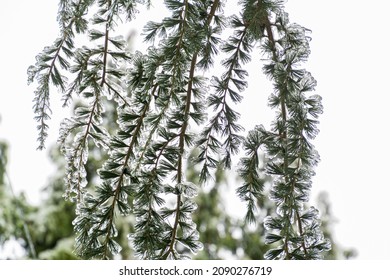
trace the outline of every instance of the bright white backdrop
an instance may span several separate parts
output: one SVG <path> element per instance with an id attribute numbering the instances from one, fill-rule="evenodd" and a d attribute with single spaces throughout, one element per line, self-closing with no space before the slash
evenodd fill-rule
<path id="1" fill-rule="evenodd" d="M 321 117 L 320 134 L 314 142 L 322 158 L 313 185 L 313 197 L 321 191 L 329 192 L 333 214 L 339 219 L 334 228 L 336 239 L 343 247 L 355 247 L 359 251 L 358 259 L 390 259 L 390 240 L 387 236 L 390 228 L 389 191 L 390 186 L 388 177 L 390 152 L 389 145 L 389 69 L 390 63 L 387 12 L 390 6 L 386 0 L 343 0 L 314 1 L 310 0 L 291 0 L 285 4 L 291 20 L 312 30 L 311 55 L 307 67 L 318 81 L 317 93 L 323 96 L 324 113 Z M 49 0 L 20 0 L 16 1 L 2 1 L 0 12 L 1 39 L 0 48 L 1 59 L 0 76 L 0 139 L 5 140 L 10 144 L 9 171 L 15 191 L 26 191 L 30 202 L 39 203 L 41 190 L 54 170 L 47 157 L 47 151 L 36 151 L 36 133 L 32 110 L 33 87 L 27 87 L 26 67 L 35 62 L 34 57 L 45 46 L 51 44 L 58 34 L 56 21 L 57 1 Z M 273 116 L 265 104 L 271 89 L 270 83 L 263 79 L 257 60 L 250 64 L 250 86 L 243 102 L 241 123 L 248 129 L 259 123 L 268 125 Z M 52 103 L 54 112 L 48 144 L 56 142 L 60 120 L 68 114 L 59 104 L 59 99 L 53 94 Z M 146 18 L 153 19 L 161 15 L 161 10 L 157 9 Z M 134 28 L 138 28 L 145 17 L 139 20 Z M 228 0 L 229 8 L 234 1 Z"/>

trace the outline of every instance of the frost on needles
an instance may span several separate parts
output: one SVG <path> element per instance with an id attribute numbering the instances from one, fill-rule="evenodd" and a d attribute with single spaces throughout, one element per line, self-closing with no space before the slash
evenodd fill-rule
<path id="1" fill-rule="evenodd" d="M 199 179 L 201 185 L 211 179 L 217 167 L 231 168 L 233 156 L 244 150 L 238 169 L 243 184 L 237 189 L 237 194 L 247 205 L 246 221 L 260 222 L 257 217 L 258 200 L 264 195 L 264 175 L 272 179 L 270 197 L 277 205 L 277 213 L 265 219 L 264 225 L 268 232 L 265 241 L 276 246 L 265 254 L 268 259 L 320 259 L 323 251 L 330 250 L 330 245 L 321 232 L 319 214 L 315 208 L 306 206 L 310 193 L 312 176 L 319 157 L 311 142 L 317 134 L 318 115 L 322 113 L 321 97 L 312 93 L 316 81 L 302 66 L 309 54 L 309 42 L 306 28 L 289 22 L 282 1 L 261 0 L 239 1 L 240 13 L 225 18 L 225 1 L 181 0 L 165 0 L 164 4 L 171 15 L 159 21 L 150 21 L 143 29 L 143 38 L 150 46 L 143 51 L 129 52 L 126 41 L 115 33 L 117 25 L 140 16 L 139 5 L 153 6 L 153 1 L 131 0 L 68 1 L 60 0 L 58 16 L 60 35 L 51 46 L 45 48 L 36 58 L 36 64 L 28 68 L 29 82 L 37 81 L 34 102 L 34 110 L 38 124 L 38 149 L 44 148 L 50 114 L 50 96 L 53 86 L 61 92 L 65 107 L 75 103 L 73 116 L 62 121 L 59 139 L 67 168 L 65 197 L 76 203 L 77 218 L 73 222 L 77 235 L 76 251 L 81 258 L 112 258 L 122 250 L 118 242 L 117 215 L 133 216 L 135 220 L 134 231 L 128 236 L 136 256 L 142 259 L 187 259 L 203 248 L 192 214 L 198 209 L 194 199 L 199 188 L 185 176 L 189 159 L 200 168 Z M 275 110 L 275 119 L 268 131 L 260 124 L 244 138 L 244 127 L 238 123 L 240 115 L 233 107 L 243 99 L 242 94 L 247 87 L 245 66 L 251 59 L 251 52 L 260 50 L 264 58 L 263 71 L 275 86 L 268 105 Z M 107 159 L 98 171 L 100 179 L 95 188 L 87 187 L 87 169 L 90 145 L 98 146 Z M 106 106 L 114 106 L 117 130 L 113 131 L 105 116 Z M 91 46 L 75 47 L 75 36 L 83 36 L 89 39 Z M 220 59 L 223 72 L 220 76 L 212 75 L 216 59 Z M 266 154 L 266 169 L 259 169 L 259 150 Z M 190 151 L 197 149 L 197 156 L 189 158 Z M 225 33 L 231 34 L 227 39 L 223 37 Z"/>

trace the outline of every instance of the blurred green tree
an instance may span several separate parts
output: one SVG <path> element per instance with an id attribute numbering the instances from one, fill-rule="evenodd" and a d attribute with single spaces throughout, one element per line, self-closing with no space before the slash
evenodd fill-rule
<path id="1" fill-rule="evenodd" d="M 14 247 L 18 247 L 19 249 L 18 256 L 6 256 L 9 257 L 17 257 L 24 254 L 20 249 L 24 249 L 30 258 L 36 258 L 36 253 L 33 241 L 32 242 L 30 231 L 30 224 L 29 215 L 35 212 L 37 208 L 28 204 L 23 193 L 19 195 L 15 195 L 7 171 L 7 166 L 8 158 L 7 154 L 8 146 L 5 142 L 0 141 L 0 221 L 0 249 L 4 248 L 7 243 Z"/>

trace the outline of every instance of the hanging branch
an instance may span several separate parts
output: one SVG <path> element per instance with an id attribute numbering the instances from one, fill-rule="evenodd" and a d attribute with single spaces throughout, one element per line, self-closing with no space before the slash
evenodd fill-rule
<path id="1" fill-rule="evenodd" d="M 159 136 L 166 140 L 161 142 L 158 147 L 160 155 L 155 159 L 156 164 L 163 154 L 164 158 L 161 162 L 160 168 L 166 175 L 175 172 L 175 187 L 168 186 L 164 188 L 166 194 L 173 193 L 176 197 L 176 205 L 174 209 L 163 208 L 161 214 L 165 223 L 167 234 L 161 239 L 167 241 L 166 246 L 161 249 L 159 258 L 182 258 L 176 251 L 176 243 L 179 242 L 193 251 L 199 250 L 200 246 L 197 241 L 198 235 L 189 216 L 195 209 L 195 205 L 184 198 L 192 195 L 195 190 L 193 186 L 187 183 L 184 177 L 183 162 L 186 151 L 186 147 L 191 141 L 191 136 L 187 132 L 190 118 L 198 123 L 202 121 L 202 113 L 198 103 L 193 101 L 192 94 L 196 98 L 201 97 L 200 80 L 194 75 L 201 45 L 196 40 L 203 29 L 193 27 L 200 22 L 194 6 L 199 5 L 206 10 L 207 6 L 202 2 L 191 4 L 186 0 L 181 5 L 177 5 L 172 2 L 167 3 L 174 13 L 173 18 L 181 19 L 176 22 L 178 33 L 173 33 L 165 37 L 162 52 L 166 51 L 165 58 L 172 61 L 165 64 L 162 76 L 171 84 L 167 100 L 172 100 L 177 107 L 172 107 L 172 102 L 168 102 L 164 97 L 159 95 L 158 99 L 162 98 L 163 102 L 155 100 L 161 109 L 161 113 L 170 115 L 166 125 L 167 129 L 158 128 L 164 118 L 159 114 L 151 119 L 154 129 L 159 129 Z M 146 38 L 154 41 L 156 34 L 167 33 L 161 31 L 165 25 L 171 25 L 170 19 L 164 19 L 163 24 L 149 23 L 146 29 L 149 33 Z M 187 63 L 184 59 L 182 49 L 187 53 L 193 52 L 188 71 L 188 78 L 181 78 L 181 72 L 187 67 Z M 174 89 L 181 91 L 182 85 L 174 86 L 178 81 L 182 81 L 187 85 L 186 94 L 178 96 Z M 177 235 L 180 226 L 183 231 L 183 238 Z M 172 226 L 167 223 L 170 216 L 174 219 Z M 218 0 L 210 11 L 215 12 Z M 208 20 L 210 23 L 213 15 L 208 15 Z M 193 42 L 197 47 L 192 47 L 188 42 Z M 135 233 L 134 240 L 140 240 Z M 167 73 L 173 73 L 171 79 Z M 172 52 L 174 56 L 169 58 Z"/>
<path id="2" fill-rule="evenodd" d="M 41 150 L 45 148 L 45 141 L 48 135 L 47 133 L 48 127 L 47 121 L 52 113 L 50 107 L 50 82 L 64 94 L 65 104 L 69 99 L 65 97 L 67 77 L 60 72 L 59 67 L 64 70 L 68 70 L 70 66 L 69 60 L 73 58 L 74 44 L 74 40 L 75 33 L 85 33 L 87 30 L 87 22 L 84 17 L 89 5 L 94 1 L 81 1 L 78 3 L 62 0 L 59 6 L 58 16 L 61 32 L 60 36 L 55 41 L 52 46 L 45 48 L 40 54 L 36 56 L 36 61 L 35 65 L 28 68 L 28 84 L 38 80 L 38 86 L 35 92 L 34 104 L 33 108 L 36 115 L 35 120 L 39 123 L 37 128 L 39 132 L 38 140 L 39 144 L 38 149 Z M 67 56 L 64 59 L 63 55 Z"/>
<path id="3" fill-rule="evenodd" d="M 201 150 L 197 160 L 199 163 L 203 162 L 200 178 L 201 182 L 205 182 L 210 176 L 210 168 L 214 170 L 219 162 L 214 156 L 222 149 L 224 153 L 222 161 L 222 165 L 231 168 L 231 155 L 237 153 L 243 137 L 236 133 L 243 130 L 242 126 L 236 123 L 240 115 L 228 105 L 228 97 L 235 103 L 241 102 L 242 96 L 235 90 L 243 91 L 247 85 L 244 79 L 247 75 L 247 71 L 243 69 L 241 65 L 246 63 L 250 60 L 249 51 L 252 49 L 250 40 L 247 35 L 247 27 L 244 22 L 235 16 L 231 20 L 231 25 L 235 30 L 234 36 L 230 37 L 227 43 L 223 45 L 222 50 L 226 53 L 233 53 L 230 57 L 223 62 L 222 66 L 229 69 L 223 74 L 221 79 L 214 77 L 212 82 L 215 93 L 208 97 L 208 106 L 213 108 L 216 113 L 202 132 L 200 138 L 197 142 Z M 225 139 L 223 143 L 216 137 L 221 134 Z"/>
<path id="4" fill-rule="evenodd" d="M 266 168 L 266 174 L 273 177 L 273 186 L 270 196 L 276 203 L 278 217 L 266 217 L 265 226 L 268 231 L 266 238 L 266 244 L 280 242 L 279 247 L 269 250 L 264 257 L 268 259 L 316 259 L 321 258 L 321 253 L 330 249 L 329 240 L 325 239 L 319 227 L 318 211 L 313 207 L 305 210 L 304 203 L 308 200 L 314 168 L 319 160 L 318 155 L 313 146 L 309 141 L 315 137 L 318 131 L 316 127 L 318 115 L 322 112 L 322 106 L 319 97 L 315 95 L 307 97 L 308 92 L 314 90 L 316 82 L 306 70 L 299 68 L 302 63 L 306 61 L 309 53 L 309 46 L 305 28 L 289 23 L 287 15 L 282 9 L 270 9 L 267 1 L 257 1 L 258 7 L 262 11 L 259 18 L 266 33 L 266 37 L 262 45 L 262 50 L 268 57 L 269 63 L 264 65 L 264 72 L 274 83 L 275 92 L 270 97 L 270 108 L 277 108 L 277 115 L 270 131 L 266 131 L 263 126 L 256 127 L 254 131 L 250 133 L 246 142 L 246 149 L 250 157 L 241 160 L 241 173 L 246 184 L 238 189 L 239 196 L 248 202 L 248 209 L 247 220 L 254 222 L 255 199 L 260 197 L 263 186 L 254 179 L 258 176 L 252 162 L 256 161 L 257 150 L 262 146 L 268 157 L 268 162 Z M 275 22 L 271 24 L 271 16 Z"/>

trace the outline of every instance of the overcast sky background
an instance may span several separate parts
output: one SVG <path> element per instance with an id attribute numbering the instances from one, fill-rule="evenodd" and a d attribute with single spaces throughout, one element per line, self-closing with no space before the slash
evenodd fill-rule
<path id="1" fill-rule="evenodd" d="M 311 0 L 290 0 L 285 4 L 291 20 L 312 30 L 311 54 L 307 67 L 319 83 L 316 92 L 323 97 L 324 113 L 320 118 L 320 133 L 314 143 L 322 158 L 313 182 L 312 199 L 321 191 L 328 192 L 333 214 L 339 222 L 333 228 L 337 243 L 345 247 L 357 248 L 359 259 L 390 259 L 389 218 L 389 172 L 390 145 L 389 136 L 389 88 L 390 72 L 388 11 L 390 6 L 386 0 L 342 0 L 315 1 Z M 1 39 L 0 50 L 1 57 L 0 78 L 0 140 L 5 140 L 10 144 L 9 159 L 9 173 L 15 190 L 27 192 L 29 202 L 38 203 L 41 197 L 40 189 L 45 186 L 54 169 L 47 157 L 48 151 L 36 151 L 36 124 L 33 119 L 32 104 L 34 86 L 27 87 L 26 68 L 35 62 L 34 58 L 46 45 L 50 45 L 58 35 L 56 16 L 58 0 L 20 0 L 16 1 L 2 1 L 0 12 Z M 272 89 L 271 83 L 264 79 L 257 59 L 248 65 L 250 73 L 250 86 L 243 101 L 241 122 L 248 131 L 258 124 L 268 126 L 274 115 L 266 105 L 266 101 Z M 48 146 L 57 140 L 60 120 L 67 115 L 67 111 L 62 109 L 58 102 L 60 98 L 52 95 L 53 113 Z M 150 14 L 137 20 L 130 28 L 140 28 L 142 21 L 157 19 L 161 14 L 161 9 L 156 9 Z M 135 49 L 143 47 L 135 44 Z"/>

